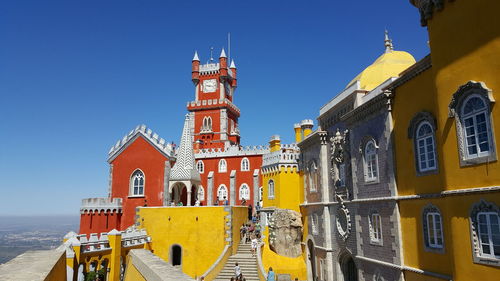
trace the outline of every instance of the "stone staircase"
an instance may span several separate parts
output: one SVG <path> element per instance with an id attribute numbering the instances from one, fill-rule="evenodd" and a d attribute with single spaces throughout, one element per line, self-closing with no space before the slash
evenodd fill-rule
<path id="1" fill-rule="evenodd" d="M 231 277 L 234 277 L 234 267 L 236 262 L 238 262 L 242 272 L 244 278 L 248 281 L 256 281 L 260 280 L 258 274 L 257 261 L 256 257 L 252 257 L 251 250 L 251 243 L 245 244 L 240 242 L 237 253 L 234 255 L 230 256 L 227 262 L 222 270 L 216 278 L 215 281 L 227 281 L 231 280 Z"/>

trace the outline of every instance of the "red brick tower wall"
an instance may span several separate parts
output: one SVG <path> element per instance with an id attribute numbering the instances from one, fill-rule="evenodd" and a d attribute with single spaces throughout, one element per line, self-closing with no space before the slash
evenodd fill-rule
<path id="1" fill-rule="evenodd" d="M 123 230 L 135 223 L 135 210 L 137 206 L 163 206 L 164 179 L 165 163 L 168 159 L 165 155 L 160 152 L 151 144 L 141 136 L 135 140 L 110 163 L 113 165 L 111 198 L 123 198 L 122 208 L 123 213 L 118 230 Z M 130 196 L 130 179 L 133 173 L 139 168 L 145 175 L 144 196 Z"/>
<path id="2" fill-rule="evenodd" d="M 110 210 L 105 211 L 89 212 L 85 211 L 81 216 L 80 221 L 80 228 L 79 233 L 82 234 L 109 232 L 113 229 L 120 229 L 120 225 L 122 213 L 113 212 Z"/>

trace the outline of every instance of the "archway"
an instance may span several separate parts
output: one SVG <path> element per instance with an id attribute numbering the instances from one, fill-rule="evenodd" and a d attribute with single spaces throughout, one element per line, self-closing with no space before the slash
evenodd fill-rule
<path id="1" fill-rule="evenodd" d="M 182 250 L 181 246 L 176 244 L 177 245 L 172 245 L 171 249 L 171 253 L 170 257 L 171 263 L 173 266 L 181 266 L 182 264 Z"/>
<path id="2" fill-rule="evenodd" d="M 183 206 L 187 206 L 187 190 L 185 185 L 183 184 L 185 183 L 177 182 L 172 188 L 172 197 L 171 202 L 176 206 L 180 204 L 178 203 L 182 203 Z"/>
<path id="3" fill-rule="evenodd" d="M 308 264 L 311 271 L 311 275 L 309 276 L 311 279 L 312 280 L 316 280 L 316 275 L 317 277 L 316 270 L 316 260 L 315 253 L 314 244 L 312 240 L 308 240 L 307 244 L 308 254 Z"/>
<path id="4" fill-rule="evenodd" d="M 349 253 L 345 252 L 345 253 L 341 254 L 339 258 L 339 262 L 340 268 L 341 273 L 340 280 L 347 281 L 358 281 L 358 272 L 357 267 L 352 257 Z"/>

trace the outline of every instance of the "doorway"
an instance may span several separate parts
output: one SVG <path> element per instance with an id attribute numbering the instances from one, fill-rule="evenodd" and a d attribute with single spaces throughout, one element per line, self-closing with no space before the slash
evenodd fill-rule
<path id="1" fill-rule="evenodd" d="M 173 266 L 181 266 L 182 264 L 182 249 L 180 245 L 173 245 L 171 248 L 171 262 Z"/>

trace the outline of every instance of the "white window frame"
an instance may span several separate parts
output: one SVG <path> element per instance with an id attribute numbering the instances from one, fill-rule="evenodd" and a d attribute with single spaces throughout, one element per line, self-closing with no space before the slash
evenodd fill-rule
<path id="1" fill-rule="evenodd" d="M 200 202 L 203 201 L 205 201 L 205 191 L 202 185 L 199 185 L 198 188 L 198 192 L 197 197 Z"/>
<path id="2" fill-rule="evenodd" d="M 421 121 L 417 127 L 415 134 L 415 139 L 416 155 L 418 166 L 419 172 L 425 172 L 435 170 L 437 169 L 436 150 L 433 126 L 427 121 Z M 425 126 L 428 126 L 431 131 L 429 134 L 421 135 L 419 133 L 420 129 Z M 428 164 L 433 162 L 432 167 Z M 428 156 L 432 153 L 432 158 Z M 421 146 L 421 142 L 423 142 L 423 147 Z M 429 145 L 431 147 L 429 150 Z M 425 163 L 425 167 L 423 167 Z"/>
<path id="3" fill-rule="evenodd" d="M 250 163 L 249 159 L 245 157 L 241 161 L 241 166 L 240 164 L 241 171 L 249 171 L 250 169 Z"/>
<path id="4" fill-rule="evenodd" d="M 378 158 L 378 154 L 377 152 L 378 148 L 374 140 L 371 140 L 366 143 L 364 147 L 363 154 L 364 174 L 365 182 L 374 182 L 378 180 L 379 175 Z M 368 149 L 371 144 L 373 147 L 373 151 L 368 151 Z"/>
<path id="5" fill-rule="evenodd" d="M 203 174 L 204 172 L 204 162 L 202 160 L 198 160 L 196 164 L 197 169 L 200 174 Z"/>
<path id="6" fill-rule="evenodd" d="M 210 116 L 206 116 L 203 118 L 203 122 L 201 130 L 203 132 L 212 132 L 212 118 Z"/>
<path id="7" fill-rule="evenodd" d="M 223 202 L 225 196 L 227 201 L 228 199 L 228 191 L 227 187 L 223 184 L 220 184 L 217 190 L 217 197 L 219 201 L 220 202 Z"/>
<path id="8" fill-rule="evenodd" d="M 246 201 L 250 200 L 250 190 L 249 186 L 245 183 L 242 183 L 239 189 L 239 200 L 245 199 Z M 246 194 L 243 192 L 246 187 Z"/>
<path id="9" fill-rule="evenodd" d="M 145 193 L 145 182 L 146 180 L 144 172 L 140 169 L 135 169 L 131 175 L 130 177 L 130 181 L 129 186 L 130 184 L 129 195 L 131 197 L 143 197 Z M 135 192 L 135 179 L 137 178 L 142 178 L 142 193 L 138 191 L 140 191 L 140 186 L 141 188 L 140 182 L 137 188 L 137 192 Z"/>
<path id="10" fill-rule="evenodd" d="M 382 223 L 380 214 L 376 212 L 375 212 L 370 215 L 369 219 L 370 235 L 370 242 L 377 244 L 381 244 L 382 240 Z"/>
<path id="11" fill-rule="evenodd" d="M 275 195 L 275 184 L 273 179 L 270 179 L 268 182 L 268 199 L 274 199 Z"/>
<path id="12" fill-rule="evenodd" d="M 464 101 L 460 110 L 461 115 L 460 116 L 462 128 L 463 136 L 463 142 L 465 158 L 467 159 L 471 159 L 489 156 L 493 151 L 491 135 L 492 130 L 490 120 L 490 112 L 488 104 L 489 101 L 486 101 L 482 96 L 475 94 L 470 94 Z M 486 129 L 486 139 L 488 147 L 488 151 L 480 151 L 480 145 L 478 137 L 478 129 L 479 127 L 477 119 L 478 116 L 484 114 L 484 121 Z M 464 109 L 468 102 L 475 98 L 479 99 L 483 103 L 484 107 L 480 110 L 465 114 Z M 475 144 L 469 145 L 467 129 L 472 127 L 474 131 L 474 138 Z M 465 121 L 468 119 L 472 119 L 473 126 L 466 127 Z M 476 154 L 469 154 L 469 147 L 471 147 L 474 146 L 476 150 Z"/>
<path id="13" fill-rule="evenodd" d="M 317 162 L 313 160 L 309 165 L 309 172 L 308 177 L 310 192 L 315 192 L 318 190 L 317 185 L 318 183 L 319 185 L 318 172 L 318 168 L 316 163 Z M 315 184 L 315 180 L 316 178 L 316 182 Z"/>
<path id="14" fill-rule="evenodd" d="M 441 214 L 438 212 L 428 212 L 427 214 L 426 212 L 427 234 L 427 243 L 428 247 L 432 248 L 441 249 L 443 248 L 443 238 L 442 223 Z M 436 222 L 438 222 L 440 227 L 436 227 Z M 438 243 L 439 239 L 441 240 L 441 244 Z M 434 242 L 431 241 L 434 240 Z"/>
<path id="15" fill-rule="evenodd" d="M 318 223 L 319 225 L 318 219 L 318 215 L 314 213 L 311 217 L 311 230 L 313 235 L 317 235 L 319 232 Z"/>
<path id="16" fill-rule="evenodd" d="M 221 159 L 220 161 L 219 159 L 218 167 L 218 171 L 219 173 L 223 173 L 227 172 L 227 163 L 225 159 Z"/>
<path id="17" fill-rule="evenodd" d="M 496 255 L 494 250 L 495 246 L 500 246 L 500 245 L 495 245 L 493 237 L 495 229 L 491 222 L 492 217 L 496 217 L 497 223 L 496 227 L 497 231 L 496 235 L 500 235 L 500 218 L 497 212 L 479 212 L 477 215 L 477 219 L 478 231 L 477 229 L 479 243 L 480 255 L 484 257 L 496 259 L 500 259 L 500 253 Z M 480 216 L 485 216 L 486 222 L 486 233 L 482 233 L 481 227 Z M 489 253 L 485 253 L 483 247 L 485 244 L 489 248 Z M 485 236 L 487 237 L 488 241 L 484 241 Z"/>

